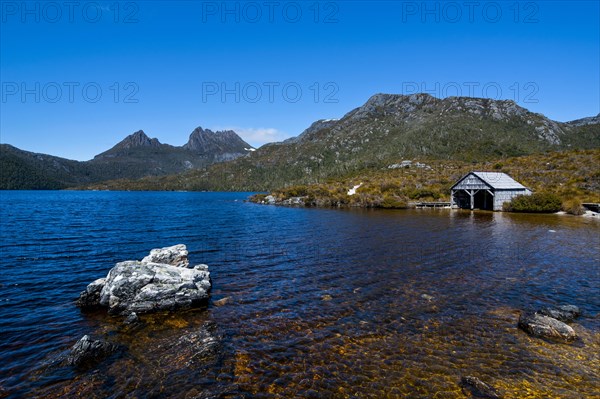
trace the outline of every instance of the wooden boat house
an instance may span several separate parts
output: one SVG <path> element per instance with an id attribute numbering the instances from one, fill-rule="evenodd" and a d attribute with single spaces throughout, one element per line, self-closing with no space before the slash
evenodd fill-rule
<path id="1" fill-rule="evenodd" d="M 479 209 L 486 210 L 501 211 L 504 202 L 508 202 L 517 195 L 530 195 L 532 191 L 527 188 L 513 179 L 508 174 L 497 172 L 470 172 L 457 181 L 451 188 L 451 207 L 456 207 L 467 209 Z"/>

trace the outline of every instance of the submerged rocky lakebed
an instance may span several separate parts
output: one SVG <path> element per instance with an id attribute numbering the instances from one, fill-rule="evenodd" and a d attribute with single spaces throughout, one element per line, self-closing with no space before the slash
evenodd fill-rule
<path id="1" fill-rule="evenodd" d="M 565 217 L 437 210 L 378 211 L 306 209 L 266 207 L 243 202 L 248 193 L 3 192 L 0 204 L 1 243 L 0 312 L 2 372 L 0 376 L 0 397 L 171 397 L 175 398 L 334 397 L 464 398 L 477 393 L 478 385 L 463 378 L 474 375 L 503 398 L 570 398 L 593 397 L 600 391 L 600 254 L 600 223 L 595 220 Z M 191 264 L 207 263 L 212 285 L 207 301 L 177 310 L 137 314 L 138 321 L 127 323 L 125 314 L 99 308 L 82 312 L 74 301 L 90 282 L 105 276 L 118 261 L 142 259 L 152 249 L 185 242 Z M 567 304 L 579 306 L 582 315 L 568 323 L 578 338 L 567 343 L 533 337 L 518 327 L 521 314 Z M 115 345 L 106 357 L 83 367 L 56 362 L 69 356 L 73 345 L 85 335 Z"/>

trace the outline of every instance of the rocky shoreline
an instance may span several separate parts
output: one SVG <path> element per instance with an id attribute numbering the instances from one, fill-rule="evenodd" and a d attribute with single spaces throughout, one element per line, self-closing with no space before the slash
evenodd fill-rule
<path id="1" fill-rule="evenodd" d="M 313 196 L 296 196 L 286 197 L 273 193 L 271 194 L 256 194 L 249 197 L 248 201 L 254 203 L 262 205 L 270 205 L 292 207 L 309 207 L 332 208 L 364 208 L 387 209 L 458 209 L 449 207 L 447 202 L 435 201 L 425 203 L 406 201 L 397 198 L 390 200 L 379 198 L 370 198 L 365 201 L 354 201 L 350 199 L 334 200 L 328 197 L 321 198 Z M 600 220 L 600 213 L 589 210 L 584 210 L 577 214 L 574 214 L 563 211 L 552 213 L 546 213 L 560 216 L 575 216 L 583 218 L 588 218 Z M 506 213 L 514 213 L 510 211 L 502 211 Z M 355 187 L 350 190 L 355 190 Z"/>
<path id="2" fill-rule="evenodd" d="M 342 208 L 370 208 L 393 209 L 412 209 L 416 207 L 414 203 L 408 202 L 398 198 L 391 199 L 375 198 L 359 199 L 355 200 L 349 195 L 343 197 L 339 196 L 334 199 L 326 196 L 321 197 L 312 195 L 284 197 L 273 194 L 256 194 L 247 199 L 251 202 L 263 205 L 270 205 L 300 207 Z"/>

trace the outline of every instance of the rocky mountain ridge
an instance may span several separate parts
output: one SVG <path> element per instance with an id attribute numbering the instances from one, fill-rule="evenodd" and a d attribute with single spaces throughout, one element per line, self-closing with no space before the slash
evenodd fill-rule
<path id="1" fill-rule="evenodd" d="M 131 149 L 139 147 L 143 147 L 160 148 L 162 145 L 158 139 L 148 137 L 143 130 L 140 130 L 128 136 L 110 149 L 102 153 L 95 156 L 94 159 L 109 158 L 113 158 L 126 152 Z"/>
<path id="2" fill-rule="evenodd" d="M 89 161 L 81 162 L 43 154 L 28 152 L 6 144 L 0 145 L 0 189 L 59 189 L 108 180 L 121 179 L 137 179 L 148 176 L 159 176 L 180 173 L 197 168 L 204 168 L 214 163 L 232 160 L 248 154 L 253 148 L 232 131 L 214 132 L 197 127 L 191 134 L 189 141 L 183 146 L 179 147 L 161 143 L 158 139 L 148 137 L 142 129 L 128 136 L 110 149 L 99 154 Z"/>

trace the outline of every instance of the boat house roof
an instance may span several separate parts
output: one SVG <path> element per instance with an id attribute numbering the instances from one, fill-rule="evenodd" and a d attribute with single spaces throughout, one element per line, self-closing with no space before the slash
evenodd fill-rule
<path id="1" fill-rule="evenodd" d="M 460 189 L 462 187 L 457 187 L 465 180 L 471 176 L 475 177 L 488 186 L 493 189 L 500 190 L 526 190 L 527 188 L 515 180 L 505 173 L 497 172 L 489 172 L 473 171 L 464 176 L 455 183 L 452 187 L 452 190 L 456 188 Z"/>

